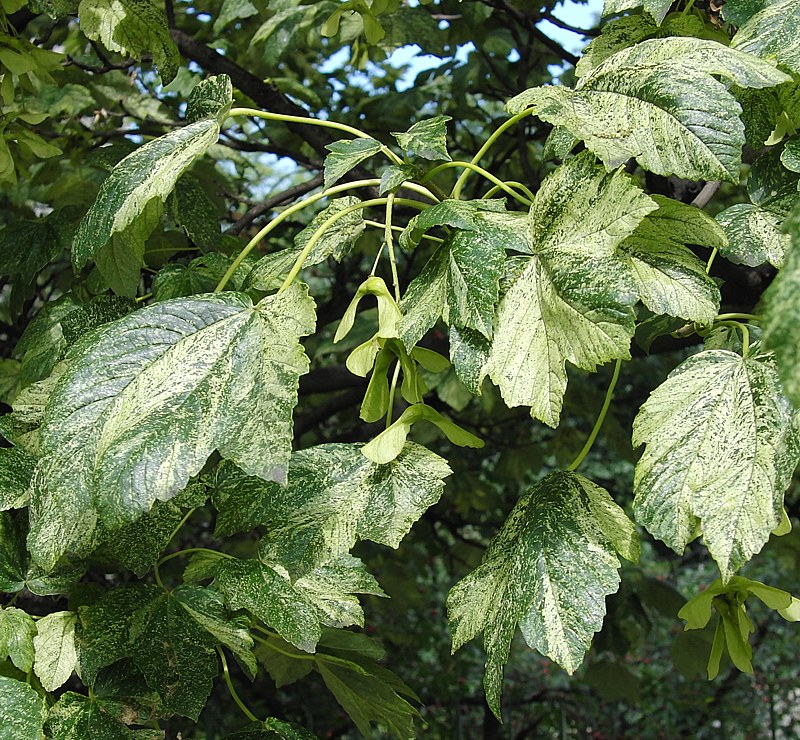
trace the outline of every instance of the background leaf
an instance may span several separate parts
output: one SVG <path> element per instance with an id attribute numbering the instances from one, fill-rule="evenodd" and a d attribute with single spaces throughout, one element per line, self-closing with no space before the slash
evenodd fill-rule
<path id="1" fill-rule="evenodd" d="M 152 0 L 82 0 L 78 11 L 82 30 L 88 37 L 102 42 L 105 47 L 141 59 L 144 53 L 151 53 L 158 66 L 164 84 L 169 83 L 176 76 L 180 60 L 179 52 L 170 36 L 164 14 Z"/>
<path id="2" fill-rule="evenodd" d="M 620 357 L 628 358 L 630 338 L 633 333 L 634 282 L 625 262 L 616 254 L 616 248 L 657 205 L 620 172 L 608 174 L 596 164 L 588 152 L 566 162 L 545 180 L 531 209 L 530 228 L 534 245 L 534 256 L 519 258 L 499 307 L 487 370 L 509 406 L 530 405 L 531 415 L 554 427 L 559 419 L 567 380 L 565 366 L 567 360 L 584 369 L 594 370 L 598 364 Z"/>

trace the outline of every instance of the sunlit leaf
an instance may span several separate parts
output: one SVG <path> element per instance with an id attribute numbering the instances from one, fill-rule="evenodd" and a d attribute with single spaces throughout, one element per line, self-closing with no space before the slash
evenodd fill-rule
<path id="1" fill-rule="evenodd" d="M 91 546 L 98 518 L 110 530 L 136 519 L 157 500 L 167 500 L 179 492 L 202 467 L 215 448 L 249 473 L 267 479 L 286 480 L 298 379 L 309 367 L 298 338 L 313 331 L 313 303 L 299 283 L 287 291 L 264 299 L 256 307 L 242 294 L 231 293 L 161 302 L 99 329 L 76 345 L 70 366 L 51 398 L 41 433 L 43 460 L 35 477 L 31 514 L 30 548 L 41 565 L 51 567 L 62 553 Z"/>
<path id="2" fill-rule="evenodd" d="M 163 81 L 166 85 L 176 76 L 181 57 L 170 35 L 163 10 L 153 0 L 82 0 L 78 11 L 81 30 L 88 38 L 99 41 L 108 49 L 131 55 L 141 60 L 143 54 L 151 54 L 159 69 Z"/>
<path id="3" fill-rule="evenodd" d="M 776 60 L 792 70 L 795 74 L 800 74 L 800 3 L 796 0 L 775 0 L 748 19 L 739 29 L 730 44 L 733 48 L 756 55 L 763 58 Z"/>
<path id="4" fill-rule="evenodd" d="M 30 671 L 33 665 L 34 657 L 34 648 L 33 639 L 36 633 L 36 625 L 31 616 L 18 608 L 10 607 L 0 608 L 0 660 L 10 659 L 13 664 L 21 671 L 26 673 Z"/>
<path id="5" fill-rule="evenodd" d="M 78 658 L 75 639 L 75 628 L 77 616 L 74 612 L 61 611 L 49 613 L 37 621 L 37 633 L 33 640 L 35 652 L 34 670 L 46 691 L 53 691 L 63 685 L 78 665 Z"/>
<path id="6" fill-rule="evenodd" d="M 608 175 L 587 152 L 568 161 L 545 180 L 531 209 L 530 224 L 534 245 L 533 256 L 519 258 L 498 309 L 494 337 L 486 369 L 509 406 L 530 405 L 531 415 L 554 427 L 558 425 L 567 379 L 565 365 L 566 360 L 588 371 L 609 360 L 629 357 L 629 346 L 634 327 L 632 306 L 636 300 L 636 286 L 627 263 L 616 251 L 619 244 L 634 231 L 644 217 L 659 206 L 619 171 Z"/>
<path id="7" fill-rule="evenodd" d="M 677 552 L 682 552 L 700 524 L 705 542 L 725 581 L 761 549 L 780 520 L 783 495 L 798 459 L 798 443 L 792 425 L 792 410 L 781 391 L 776 370 L 767 361 L 745 358 L 727 350 L 707 350 L 691 357 L 676 369 L 640 409 L 633 426 L 633 445 L 647 445 L 636 467 L 634 510 L 638 522 Z"/>
<path id="8" fill-rule="evenodd" d="M 697 180 L 721 179 L 738 182 L 745 128 L 738 117 L 739 106 L 724 84 L 712 76 L 718 75 L 743 87 L 763 88 L 777 85 L 790 79 L 769 63 L 716 42 L 694 38 L 672 37 L 645 41 L 617 52 L 582 77 L 574 90 L 561 85 L 528 89 L 508 102 L 507 109 L 514 114 L 531 107 L 541 119 L 570 130 L 611 169 L 634 157 L 642 167 L 660 175 L 672 175 Z"/>
<path id="9" fill-rule="evenodd" d="M 446 138 L 446 123 L 451 120 L 450 116 L 441 115 L 419 121 L 413 125 L 404 133 L 393 132 L 392 134 L 397 140 L 401 147 L 406 151 L 428 160 L 452 160 L 447 151 Z"/>
<path id="10" fill-rule="evenodd" d="M 324 163 L 324 188 L 330 187 L 361 162 L 379 152 L 381 147 L 380 142 L 370 138 L 359 138 L 351 140 L 341 140 L 325 146 L 331 153 L 326 156 Z"/>

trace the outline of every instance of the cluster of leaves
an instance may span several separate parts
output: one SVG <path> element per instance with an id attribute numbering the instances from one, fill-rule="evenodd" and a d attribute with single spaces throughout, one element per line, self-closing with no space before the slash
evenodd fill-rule
<path id="1" fill-rule="evenodd" d="M 670 12 L 671 3 L 608 0 L 608 22 L 577 65 L 575 85 L 535 85 L 506 98 L 506 116 L 473 155 L 453 157 L 452 115 L 428 115 L 392 137 L 304 114 L 299 105 L 202 44 L 201 63 L 227 65 L 241 92 L 226 73 L 188 81 L 180 60 L 200 43 L 174 26 L 177 9 L 188 23 L 204 24 L 202 7 L 169 7 L 169 17 L 151 0 L 2 2 L 4 149 L 0 149 L 0 180 L 23 185 L 10 199 L 16 211 L 0 232 L 4 314 L 21 331 L 3 362 L 0 467 L 0 590 L 13 596 L 0 612 L 0 717 L 11 738 L 164 737 L 160 723 L 176 715 L 197 721 L 219 677 L 252 724 L 229 737 L 309 737 L 308 731 L 273 717 L 262 721 L 241 700 L 233 680 L 266 671 L 279 687 L 317 675 L 365 736 L 374 725 L 399 737 L 413 737 L 416 695 L 399 676 L 379 663 L 385 652 L 372 638 L 347 628 L 366 625 L 360 596 L 386 596 L 361 554 L 373 543 L 394 549 L 441 498 L 465 447 L 481 449 L 488 431 L 479 411 L 497 389 L 507 408 L 525 407 L 525 425 L 564 426 L 570 366 L 586 373 L 616 363 L 598 420 L 580 452 L 525 488 L 474 568 L 453 585 L 445 602 L 454 651 L 483 632 L 487 705 L 499 719 L 504 669 L 518 625 L 527 644 L 571 673 L 581 665 L 620 585 L 621 558 L 635 564 L 641 549 L 638 526 L 679 554 L 701 537 L 720 577 L 681 609 L 688 630 L 704 628 L 717 615 L 706 671 L 715 677 L 724 651 L 739 670 L 753 672 L 747 600 L 754 596 L 789 622 L 800 619 L 799 602 L 787 592 L 736 574 L 771 538 L 791 530 L 783 500 L 798 461 L 800 281 L 800 60 L 795 32 L 799 0 L 754 4 L 731 0 L 716 27 L 700 13 Z M 102 76 L 153 61 L 145 91 L 170 82 L 189 99 L 146 106 L 127 144 L 96 147 L 72 177 L 91 183 L 91 203 L 59 186 L 41 187 L 61 149 L 30 128 L 68 112 L 46 132 L 70 145 L 75 123 L 103 141 L 103 115 L 85 120 L 86 107 L 115 94 L 113 84 L 54 81 L 60 59 L 15 31 L 14 13 L 48 14 L 74 69 Z M 245 243 L 232 232 L 221 234 L 207 161 L 227 160 L 243 171 L 253 163 L 218 152 L 247 142 L 229 122 L 255 141 L 262 120 L 277 152 L 296 138 L 297 126 L 351 136 L 326 144 L 308 134 L 296 157 L 322 172 L 298 200 L 291 190 L 275 204 L 292 202 Z M 640 347 L 696 335 L 695 349 L 635 412 L 632 445 L 646 445 L 635 467 L 630 512 L 605 489 L 577 471 L 599 433 L 635 337 Z M 388 50 L 430 13 L 391 2 L 291 3 L 270 13 L 253 38 L 278 59 L 301 34 L 348 48 L 358 64 Z M 343 365 L 363 385 L 356 434 L 308 440 L 294 424 L 303 382 L 314 361 L 323 370 Z M 481 164 L 504 132 L 535 119 L 547 125 L 542 180 L 498 176 Z M 648 187 L 654 177 L 737 184 L 745 151 L 750 158 L 746 203 L 734 203 L 716 216 Z M 724 284 L 710 274 L 717 253 L 727 264 L 781 268 L 757 311 L 722 311 Z M 204 33 L 261 19 L 256 3 L 225 0 Z M 215 528 L 185 549 L 165 553 L 200 517 Z M 282 100 L 280 111 L 250 108 L 246 97 Z M 36 597 L 64 596 L 57 610 L 39 614 Z M 91 47 L 104 67 L 80 60 Z M 147 116 L 167 131 L 148 131 Z M 269 234 L 268 253 L 255 256 Z"/>

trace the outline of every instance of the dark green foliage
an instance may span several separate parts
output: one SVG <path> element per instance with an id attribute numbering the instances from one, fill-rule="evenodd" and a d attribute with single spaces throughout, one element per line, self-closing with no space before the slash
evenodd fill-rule
<path id="1" fill-rule="evenodd" d="M 722 12 L 684 0 L 606 0 L 603 23 L 579 60 L 548 35 L 556 3 L 254 0 L 0 0 L 0 592 L 0 737 L 23 740 L 367 737 L 754 736 L 792 732 L 800 562 L 797 491 L 800 316 L 800 0 L 730 0 Z M 398 63 L 393 51 L 413 43 L 442 63 Z"/>

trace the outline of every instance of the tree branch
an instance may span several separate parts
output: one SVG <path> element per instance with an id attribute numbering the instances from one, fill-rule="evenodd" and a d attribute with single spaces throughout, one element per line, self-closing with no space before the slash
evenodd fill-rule
<path id="1" fill-rule="evenodd" d="M 560 28 L 586 37 L 595 37 L 600 35 L 600 30 L 596 28 L 592 29 L 584 29 L 573 26 L 565 22 L 548 12 L 543 14 L 542 19 L 546 20 Z"/>
<path id="2" fill-rule="evenodd" d="M 237 235 L 259 217 L 271 211 L 274 207 L 293 200 L 297 197 L 306 194 L 323 183 L 323 175 L 318 175 L 304 182 L 291 187 L 272 196 L 263 202 L 252 207 L 226 230 L 226 233 Z"/>
<path id="3" fill-rule="evenodd" d="M 721 185 L 721 181 L 708 181 L 703 187 L 696 197 L 692 200 L 691 205 L 701 209 L 707 205 L 719 189 Z"/>
<path id="4" fill-rule="evenodd" d="M 284 96 L 274 84 L 265 82 L 234 61 L 193 38 L 179 29 L 172 29 L 170 33 L 183 56 L 194 61 L 209 72 L 216 74 L 227 74 L 231 79 L 235 87 L 252 99 L 254 103 L 263 109 L 292 116 L 309 117 L 307 111 Z M 324 147 L 333 141 L 321 128 L 288 123 L 289 129 L 300 136 L 317 152 L 324 157 L 329 153 Z"/>

